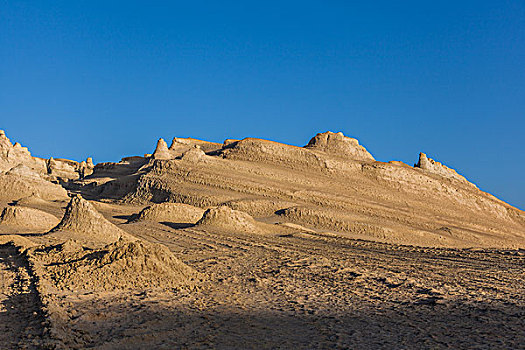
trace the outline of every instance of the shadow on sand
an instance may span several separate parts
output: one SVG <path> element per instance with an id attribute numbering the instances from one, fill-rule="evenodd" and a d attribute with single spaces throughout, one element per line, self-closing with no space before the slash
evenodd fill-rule
<path id="1" fill-rule="evenodd" d="M 89 342 L 83 345 L 87 347 L 122 348 L 205 348 L 228 349 L 318 349 L 322 348 L 381 349 L 421 349 L 520 348 L 525 342 L 523 308 L 507 305 L 472 305 L 462 304 L 433 306 L 421 305 L 404 305 L 395 311 L 378 309 L 357 310 L 344 314 L 321 313 L 317 314 L 292 314 L 279 310 L 248 311 L 232 306 L 227 308 L 201 309 L 188 305 L 183 308 L 164 308 L 156 304 L 132 305 L 105 301 L 104 307 L 89 311 L 99 315 L 96 320 L 87 316 L 72 322 L 71 329 L 87 330 Z M 78 338 L 72 333 L 67 335 L 73 341 Z"/>

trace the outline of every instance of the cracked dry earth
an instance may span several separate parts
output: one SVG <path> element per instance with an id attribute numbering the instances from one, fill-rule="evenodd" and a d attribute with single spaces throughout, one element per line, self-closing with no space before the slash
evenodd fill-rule
<path id="1" fill-rule="evenodd" d="M 168 225 L 135 223 L 118 225 L 140 238 L 166 245 L 191 267 L 209 276 L 199 287 L 167 291 L 140 289 L 130 292 L 94 292 L 64 291 L 50 297 L 58 332 L 51 336 L 53 344 L 68 348 L 207 348 L 378 348 L 393 349 L 416 348 L 523 348 L 525 341 L 525 277 L 523 273 L 525 258 L 522 250 L 471 250 L 423 248 L 376 243 L 312 234 L 269 236 L 210 232 L 191 228 L 173 229 Z M 24 303 L 18 303 L 7 317 L 11 320 L 15 317 L 26 321 L 8 326 L 38 333 L 38 328 L 32 329 L 29 321 L 33 310 L 29 302 L 32 293 L 27 293 Z"/>

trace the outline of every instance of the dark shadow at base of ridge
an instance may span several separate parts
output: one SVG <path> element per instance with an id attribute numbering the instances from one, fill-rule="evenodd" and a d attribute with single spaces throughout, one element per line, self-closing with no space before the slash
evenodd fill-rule
<path id="1" fill-rule="evenodd" d="M 190 228 L 195 226 L 195 224 L 187 223 L 182 223 L 164 222 L 160 222 L 160 224 L 167 226 L 173 229 L 181 229 Z"/>
<path id="2" fill-rule="evenodd" d="M 127 222 L 132 222 L 135 218 L 136 220 L 137 215 L 136 214 L 133 214 L 129 215 L 116 215 L 112 216 L 113 218 L 118 219 L 127 220 Z"/>

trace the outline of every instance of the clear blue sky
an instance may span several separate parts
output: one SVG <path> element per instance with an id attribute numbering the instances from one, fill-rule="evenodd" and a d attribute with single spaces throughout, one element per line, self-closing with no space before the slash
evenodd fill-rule
<path id="1" fill-rule="evenodd" d="M 117 161 L 123 156 L 152 152 L 158 137 L 188 136 L 221 142 L 226 138 L 260 137 L 302 146 L 318 131 L 341 131 L 360 140 L 379 161 L 400 160 L 413 165 L 420 151 L 452 167 L 484 189 L 521 208 L 525 208 L 525 1 L 264 1 L 0 1 L 0 128 L 6 129 L 9 137 L 29 147 L 33 154 L 44 157 L 58 156 L 79 160 L 93 155 L 95 161 Z"/>

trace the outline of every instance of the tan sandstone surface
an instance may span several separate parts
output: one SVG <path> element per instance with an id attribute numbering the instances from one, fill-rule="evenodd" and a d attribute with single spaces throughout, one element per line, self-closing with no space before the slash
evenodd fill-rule
<path id="1" fill-rule="evenodd" d="M 357 140 L 340 133 L 325 132 L 315 135 L 303 148 L 260 139 L 226 140 L 223 144 L 175 137 L 169 147 L 161 138 L 152 154 L 122 158 L 121 162 L 93 164 L 91 157 L 81 162 L 33 157 L 28 149 L 13 143 L 0 131 L 0 347 L 8 349 L 95 349 L 194 348 L 200 349 L 351 348 L 358 349 L 523 348 L 525 334 L 525 213 L 481 190 L 457 172 L 421 153 L 415 167 L 399 162 L 378 162 Z"/>

